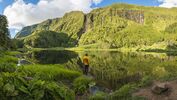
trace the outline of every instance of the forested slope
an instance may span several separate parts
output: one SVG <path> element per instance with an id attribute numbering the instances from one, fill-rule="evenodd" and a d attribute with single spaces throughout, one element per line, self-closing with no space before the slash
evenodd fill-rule
<path id="1" fill-rule="evenodd" d="M 124 4 L 114 4 L 107 7 L 95 9 L 87 14 L 82 13 L 84 12 L 76 11 L 65 14 L 62 18 L 51 19 L 35 25 L 26 27 L 21 30 L 17 35 L 16 38 L 20 39 L 25 41 L 30 39 L 30 35 L 36 36 L 35 40 L 40 38 L 37 38 L 37 33 L 41 33 L 41 30 L 45 35 L 46 31 L 52 31 L 57 33 L 55 34 L 66 34 L 67 36 L 64 47 L 68 47 L 77 46 L 88 48 L 123 48 L 121 47 L 129 48 L 136 47 L 140 49 L 147 48 L 145 49 L 154 48 L 165 48 L 171 46 L 176 47 L 177 33 L 177 8 L 173 8 L 169 9 L 168 8 L 152 7 L 147 7 L 134 5 Z M 25 46 L 27 45 L 32 47 L 36 47 L 28 43 L 24 42 Z M 55 41 L 55 39 L 51 39 L 50 41 Z M 31 42 L 35 41 L 34 38 Z M 47 46 L 50 47 L 52 46 Z"/>

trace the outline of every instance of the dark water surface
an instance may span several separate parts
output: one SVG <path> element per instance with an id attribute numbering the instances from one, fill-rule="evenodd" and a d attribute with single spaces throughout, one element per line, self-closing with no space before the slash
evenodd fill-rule
<path id="1" fill-rule="evenodd" d="M 90 60 L 90 72 L 91 74 L 95 79 L 99 85 L 106 87 L 110 89 L 115 89 L 120 87 L 125 84 L 138 82 L 143 79 L 147 77 L 151 77 L 155 79 L 162 79 L 176 78 L 177 74 L 177 55 L 173 54 L 148 53 L 136 52 L 128 52 L 124 53 L 120 52 L 100 51 L 78 52 L 70 51 L 50 51 L 44 50 L 46 51 L 38 51 L 28 52 L 26 57 L 35 63 L 40 64 L 61 64 L 67 67 L 68 68 L 81 71 L 82 63 L 82 58 L 85 53 L 88 53 Z"/>

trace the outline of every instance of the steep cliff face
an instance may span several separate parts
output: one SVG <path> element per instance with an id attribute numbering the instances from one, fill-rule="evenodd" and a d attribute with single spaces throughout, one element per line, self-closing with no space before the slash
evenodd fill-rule
<path id="1" fill-rule="evenodd" d="M 123 10 L 111 9 L 110 12 L 110 16 L 117 16 L 130 20 L 134 21 L 138 23 L 143 24 L 144 22 L 144 12 L 139 10 Z"/>
<path id="2" fill-rule="evenodd" d="M 170 40 L 171 41 L 176 42 L 175 38 L 171 38 L 175 36 L 173 36 L 166 33 L 167 27 L 172 26 L 176 26 L 172 23 L 176 22 L 177 14 L 177 13 L 174 12 L 177 11 L 177 9 L 170 9 L 155 7 L 147 7 L 132 5 L 121 4 L 116 5 L 116 4 L 111 6 L 103 8 L 96 9 L 89 13 L 90 19 L 89 30 L 84 33 L 81 38 L 79 42 L 79 45 L 88 48 L 96 47 L 97 48 L 112 48 L 131 47 L 135 47 L 150 46 L 156 43 L 161 42 L 166 42 Z"/>
<path id="3" fill-rule="evenodd" d="M 41 31 L 51 31 L 55 32 L 59 34 L 62 33 L 67 35 L 68 37 L 66 41 L 67 45 L 65 46 L 77 46 L 75 45 L 83 46 L 87 45 L 87 46 L 91 45 L 93 48 L 93 45 L 98 48 L 111 48 L 130 47 L 151 45 L 158 42 L 162 42 L 164 40 L 169 40 L 165 38 L 169 35 L 164 36 L 164 33 L 168 33 L 171 32 L 171 27 L 175 26 L 175 23 L 177 18 L 177 12 L 176 14 L 177 9 L 173 8 L 174 9 L 170 9 L 155 7 L 146 7 L 133 5 L 123 4 L 115 4 L 110 6 L 102 8 L 95 9 L 87 14 L 82 13 L 84 12 L 76 11 L 65 14 L 62 18 L 59 18 L 48 20 L 36 25 L 30 26 L 24 28 L 17 34 L 16 38 L 24 37 L 26 39 L 31 35 L 35 36 L 37 34 Z"/>

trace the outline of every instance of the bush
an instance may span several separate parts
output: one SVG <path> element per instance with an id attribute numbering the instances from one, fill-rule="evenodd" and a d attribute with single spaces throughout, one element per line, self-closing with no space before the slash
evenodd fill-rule
<path id="1" fill-rule="evenodd" d="M 16 65 L 12 63 L 3 63 L 1 64 L 0 65 L 0 72 L 14 72 L 16 69 Z"/>
<path id="2" fill-rule="evenodd" d="M 75 79 L 73 84 L 74 86 L 75 93 L 80 94 L 84 94 L 87 90 L 89 88 L 89 84 L 93 82 L 93 79 L 86 76 L 80 76 L 82 77 L 77 77 L 79 78 Z"/>
<path id="3" fill-rule="evenodd" d="M 33 100 L 31 99 L 38 100 L 74 100 L 75 98 L 74 92 L 71 90 L 66 86 L 60 83 L 61 84 L 56 84 L 58 83 L 52 81 L 34 80 L 36 79 L 30 80 L 25 80 L 24 75 L 21 73 L 3 73 L 1 74 L 0 83 L 0 96 L 2 100 L 6 100 L 10 98 L 10 99 L 21 100 L 21 99 L 28 100 Z"/>
<path id="4" fill-rule="evenodd" d="M 12 56 L 7 55 L 3 55 L 0 59 L 0 63 L 12 63 L 17 64 L 18 60 L 18 59 Z"/>
<path id="5" fill-rule="evenodd" d="M 152 77 L 150 76 L 144 76 L 141 80 L 140 84 L 138 85 L 141 87 L 148 86 L 152 84 Z"/>
<path id="6" fill-rule="evenodd" d="M 136 85 L 134 84 L 127 84 L 125 85 L 119 89 L 114 92 L 112 92 L 114 93 L 110 95 L 110 99 L 113 100 L 119 100 L 117 99 L 125 100 L 129 100 L 131 97 L 132 99 L 131 94 L 136 88 Z"/>
<path id="7" fill-rule="evenodd" d="M 106 100 L 106 99 L 108 96 L 109 95 L 103 92 L 97 92 L 97 93 L 89 98 L 89 100 Z"/>
<path id="8" fill-rule="evenodd" d="M 152 71 L 152 73 L 155 77 L 156 78 L 162 78 L 166 76 L 168 76 L 168 71 L 163 67 L 162 67 L 156 66 L 158 67 L 154 67 Z"/>

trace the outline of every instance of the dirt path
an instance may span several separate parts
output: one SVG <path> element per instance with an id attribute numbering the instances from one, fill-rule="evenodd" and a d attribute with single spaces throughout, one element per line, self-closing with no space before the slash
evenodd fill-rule
<path id="1" fill-rule="evenodd" d="M 157 84 L 161 82 L 154 82 L 152 86 L 142 89 L 141 89 L 132 95 L 137 96 L 139 96 L 147 98 L 147 100 L 177 100 L 177 80 L 174 81 L 166 82 L 164 83 L 168 84 L 168 87 L 170 87 L 169 91 L 161 94 L 159 95 L 152 92 L 151 89 L 154 84 Z"/>

